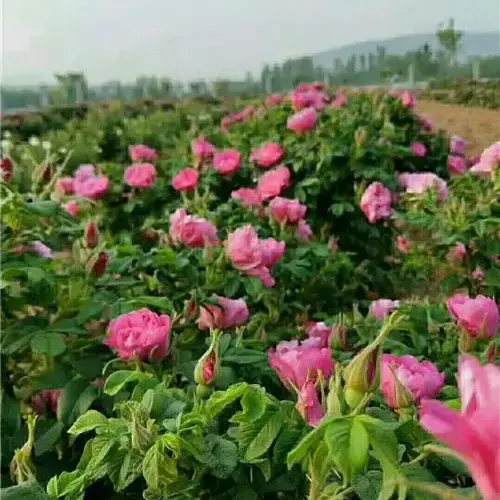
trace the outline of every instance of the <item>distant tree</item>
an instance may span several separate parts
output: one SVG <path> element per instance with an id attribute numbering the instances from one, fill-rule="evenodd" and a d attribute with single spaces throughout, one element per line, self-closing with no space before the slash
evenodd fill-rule
<path id="1" fill-rule="evenodd" d="M 366 58 L 365 54 L 360 54 L 359 59 L 360 66 L 360 70 L 361 72 L 365 72 L 366 70 Z"/>
<path id="2" fill-rule="evenodd" d="M 463 36 L 463 32 L 456 29 L 454 19 L 450 18 L 446 27 L 442 24 L 438 26 L 437 35 L 440 44 L 443 48 L 448 59 L 449 64 L 452 66 L 456 66 L 458 61 L 458 54 Z"/>

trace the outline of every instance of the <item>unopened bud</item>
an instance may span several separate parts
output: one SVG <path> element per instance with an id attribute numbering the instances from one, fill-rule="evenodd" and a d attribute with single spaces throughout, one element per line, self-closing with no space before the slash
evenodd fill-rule
<path id="1" fill-rule="evenodd" d="M 92 249 L 96 248 L 98 244 L 100 235 L 97 223 L 91 219 L 87 224 L 85 231 L 85 241 L 87 248 Z"/>
<path id="2" fill-rule="evenodd" d="M 367 137 L 367 130 L 363 127 L 359 127 L 355 132 L 355 141 L 358 146 L 362 146 L 366 143 Z"/>
<path id="3" fill-rule="evenodd" d="M 344 397 L 342 384 L 341 369 L 337 368 L 333 377 L 330 378 L 329 385 L 329 392 L 327 398 L 327 416 L 340 416 L 344 414 L 345 408 L 345 401 Z"/>
<path id="4" fill-rule="evenodd" d="M 214 331 L 210 334 L 212 335 L 211 343 L 208 349 L 202 357 L 197 362 L 194 373 L 194 379 L 197 384 L 203 386 L 209 386 L 214 384 L 219 373 L 220 369 L 220 339 L 222 335 L 222 331 Z"/>

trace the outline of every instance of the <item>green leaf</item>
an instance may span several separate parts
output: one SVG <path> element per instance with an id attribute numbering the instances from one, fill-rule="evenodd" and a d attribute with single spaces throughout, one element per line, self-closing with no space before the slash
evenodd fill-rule
<path id="1" fill-rule="evenodd" d="M 261 363 L 267 363 L 267 354 L 263 352 L 252 349 L 240 348 L 229 348 L 224 354 L 222 358 L 223 362 L 228 363 L 233 363 L 241 365 Z"/>
<path id="2" fill-rule="evenodd" d="M 283 408 L 270 415 L 270 417 L 257 435 L 247 448 L 244 457 L 247 462 L 260 457 L 269 449 L 278 435 L 286 419 L 287 415 L 286 411 Z"/>
<path id="3" fill-rule="evenodd" d="M 161 312 L 170 312 L 174 309 L 172 301 L 166 297 L 144 296 L 134 298 L 133 300 L 127 302 L 126 305 L 138 308 L 138 309 L 143 307 L 150 306 L 161 310 Z"/>
<path id="4" fill-rule="evenodd" d="M 161 441 L 157 441 L 148 451 L 145 456 L 142 466 L 142 472 L 145 480 L 148 486 L 153 489 L 159 489 L 163 484 L 175 481 L 178 475 L 176 461 L 167 455 Z"/>
<path id="5" fill-rule="evenodd" d="M 377 470 L 370 470 L 362 474 L 361 474 L 353 481 L 352 485 L 356 494 L 359 496 L 360 500 L 377 500 L 379 493 L 381 489 L 382 481 L 382 473 Z"/>
<path id="6" fill-rule="evenodd" d="M 104 387 L 104 393 L 113 396 L 117 394 L 129 383 L 135 381 L 141 381 L 146 380 L 149 378 L 153 378 L 151 374 L 135 371 L 120 370 L 111 374 L 106 381 Z"/>
<path id="7" fill-rule="evenodd" d="M 351 433 L 353 421 L 352 417 L 343 417 L 330 422 L 325 431 L 325 439 L 330 451 L 331 456 L 342 474 L 345 483 L 349 483 L 354 475 L 350 459 L 351 459 L 351 452 L 350 448 L 351 440 Z"/>
<path id="8" fill-rule="evenodd" d="M 265 412 L 267 405 L 267 398 L 263 389 L 259 387 L 250 386 L 241 399 L 242 412 L 234 415 L 230 420 L 232 423 L 245 422 L 253 422 L 261 417 Z"/>
<path id="9" fill-rule="evenodd" d="M 78 493 L 83 491 L 86 478 L 85 472 L 78 470 L 69 472 L 65 471 L 58 476 L 52 477 L 47 486 L 47 491 L 50 497 L 63 497 L 67 495 Z"/>
<path id="10" fill-rule="evenodd" d="M 55 215 L 59 213 L 59 204 L 54 201 L 49 201 L 38 201 L 25 204 L 25 208 L 30 212 L 39 216 L 44 217 L 50 217 Z"/>
<path id="11" fill-rule="evenodd" d="M 287 465 L 290 470 L 293 465 L 301 462 L 307 455 L 312 448 L 316 446 L 323 437 L 326 428 L 323 421 L 323 424 L 318 427 L 310 432 L 288 453 L 287 460 Z M 328 423 L 332 420 L 327 419 Z"/>
<path id="12" fill-rule="evenodd" d="M 95 410 L 90 410 L 79 417 L 76 421 L 71 427 L 68 431 L 69 434 L 77 436 L 81 434 L 89 431 L 94 429 L 98 427 L 107 425 L 107 419 L 104 415 L 99 412 Z"/>
<path id="13" fill-rule="evenodd" d="M 368 434 L 370 443 L 373 449 L 380 452 L 389 460 L 393 463 L 398 463 L 399 452 L 398 445 L 398 441 L 395 432 L 391 429 L 395 428 L 393 424 L 383 422 L 367 415 L 360 415 L 358 419 L 363 425 Z"/>
<path id="14" fill-rule="evenodd" d="M 366 467 L 368 460 L 368 454 L 370 442 L 368 434 L 362 423 L 355 417 L 350 431 L 349 454 L 349 460 L 354 476 L 355 476 Z"/>
<path id="15" fill-rule="evenodd" d="M 49 498 L 41 486 L 37 483 L 29 483 L 0 489 L 0 498 L 3 500 L 48 500 Z"/>
<path id="16" fill-rule="evenodd" d="M 59 440 L 62 434 L 65 425 L 61 422 L 56 422 L 44 433 L 36 440 L 34 445 L 35 451 L 35 456 L 39 456 L 43 454 L 52 449 Z"/>
<path id="17" fill-rule="evenodd" d="M 212 394 L 206 402 L 204 409 L 204 413 L 208 420 L 212 420 L 227 407 L 243 395 L 247 389 L 247 383 L 240 383 L 231 386 L 224 391 L 217 391 Z"/>
<path id="18" fill-rule="evenodd" d="M 47 331 L 37 333 L 31 340 L 31 347 L 32 351 L 37 353 L 44 354 L 50 356 L 56 356 L 61 354 L 66 351 L 66 343 L 63 336 L 60 333 Z"/>
<path id="19" fill-rule="evenodd" d="M 206 436 L 204 443 L 204 451 L 202 456 L 202 460 L 208 467 L 213 475 L 218 478 L 223 479 L 229 477 L 235 469 L 238 463 L 238 449 L 236 444 L 217 435 L 210 434 Z"/>
<path id="20" fill-rule="evenodd" d="M 70 416 L 78 400 L 82 394 L 89 386 L 89 382 L 81 378 L 76 378 L 67 383 L 64 387 L 61 398 L 58 403 L 57 414 L 58 420 L 68 425 L 72 423 L 70 420 Z"/>

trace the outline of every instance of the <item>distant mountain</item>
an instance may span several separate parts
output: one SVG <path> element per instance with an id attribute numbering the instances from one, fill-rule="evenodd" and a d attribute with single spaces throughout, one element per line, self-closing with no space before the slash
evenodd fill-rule
<path id="1" fill-rule="evenodd" d="M 335 58 L 340 58 L 344 63 L 353 54 L 363 54 L 367 55 L 371 52 L 376 55 L 378 46 L 385 46 L 387 54 L 403 55 L 409 51 L 417 49 L 427 43 L 433 52 L 441 49 L 436 34 L 428 34 L 406 35 L 384 40 L 374 40 L 351 44 L 321 52 L 313 55 L 315 65 L 324 67 L 329 69 L 333 67 Z M 498 32 L 474 33 L 465 33 L 463 37 L 459 58 L 464 61 L 470 57 L 477 56 L 483 57 L 500 55 L 500 31 Z"/>

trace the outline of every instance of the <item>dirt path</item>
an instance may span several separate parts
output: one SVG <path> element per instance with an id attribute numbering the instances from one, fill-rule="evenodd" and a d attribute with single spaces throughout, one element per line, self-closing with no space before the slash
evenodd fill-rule
<path id="1" fill-rule="evenodd" d="M 467 139 L 469 146 L 468 151 L 469 155 L 475 155 L 479 154 L 488 146 L 497 141 L 500 141 L 500 111 L 446 104 L 432 101 L 418 101 L 417 110 L 433 120 L 437 128 L 444 129 L 451 135 L 455 134 Z"/>

